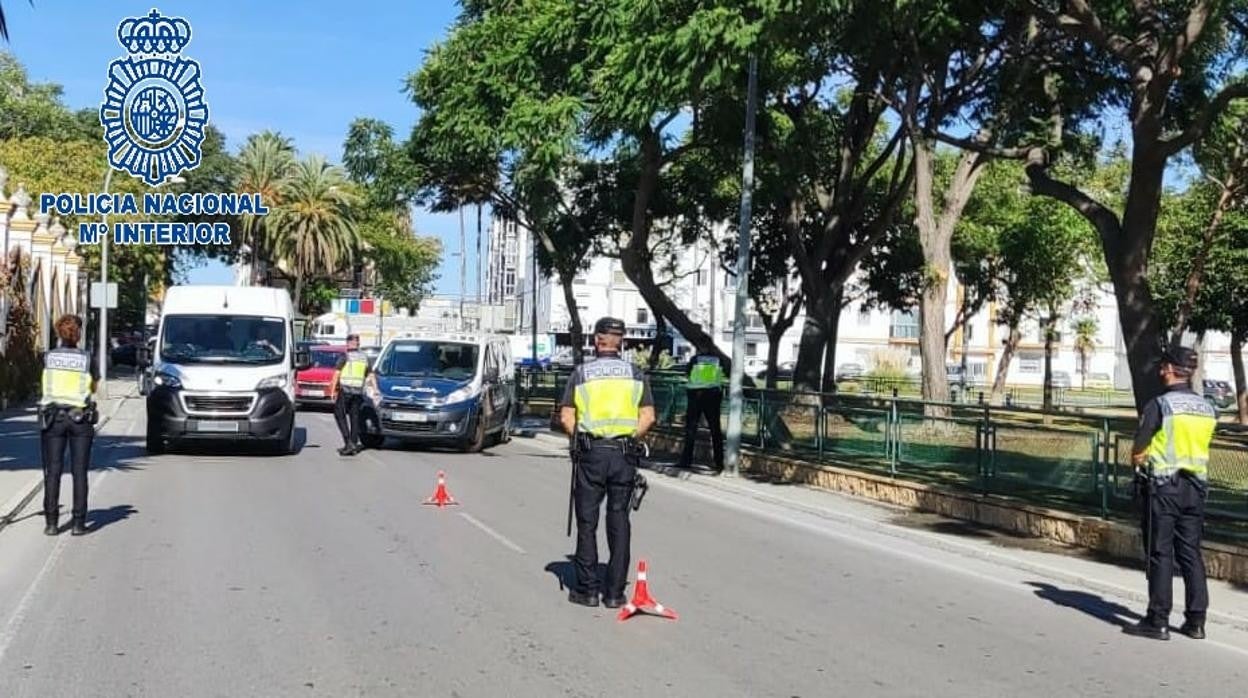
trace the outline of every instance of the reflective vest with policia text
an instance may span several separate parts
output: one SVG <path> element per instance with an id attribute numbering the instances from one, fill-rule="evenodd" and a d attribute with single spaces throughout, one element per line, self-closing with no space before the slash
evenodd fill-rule
<path id="1" fill-rule="evenodd" d="M 1210 445 L 1217 423 L 1216 412 L 1202 397 L 1190 392 L 1170 392 L 1158 398 L 1158 405 L 1161 412 L 1162 426 L 1153 437 L 1147 452 L 1153 476 L 1159 479 L 1172 478 L 1182 471 L 1188 472 L 1203 482 L 1207 480 Z"/>
<path id="2" fill-rule="evenodd" d="M 714 356 L 698 356 L 693 359 L 693 364 L 686 387 L 691 390 L 708 389 L 716 389 L 721 388 L 723 380 L 723 371 L 718 358 Z"/>
<path id="3" fill-rule="evenodd" d="M 616 358 L 600 358 L 581 366 L 582 381 L 575 389 L 574 402 L 577 412 L 577 429 L 596 438 L 612 438 L 631 435 L 636 431 L 640 414 L 640 404 L 644 388 L 642 380 L 637 376 L 635 367 L 629 362 Z"/>
<path id="4" fill-rule="evenodd" d="M 91 394 L 90 358 L 87 353 L 78 349 L 58 348 L 50 351 L 46 354 L 42 376 L 42 394 L 40 405 L 83 409 L 87 407 Z"/>
<path id="5" fill-rule="evenodd" d="M 346 362 L 342 367 L 339 380 L 342 387 L 355 391 L 363 390 L 367 366 L 367 358 L 362 352 L 350 351 Z"/>

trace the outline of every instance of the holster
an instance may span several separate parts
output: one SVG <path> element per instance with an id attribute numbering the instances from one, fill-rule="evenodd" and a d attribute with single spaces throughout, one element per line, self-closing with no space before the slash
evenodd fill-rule
<path id="1" fill-rule="evenodd" d="M 59 408 L 54 405 L 43 405 L 39 407 L 38 415 L 42 432 L 48 430 L 55 422 Z"/>
<path id="2" fill-rule="evenodd" d="M 635 476 L 630 502 L 631 510 L 638 511 L 644 498 L 648 491 L 648 482 L 641 473 L 637 473 Z"/>

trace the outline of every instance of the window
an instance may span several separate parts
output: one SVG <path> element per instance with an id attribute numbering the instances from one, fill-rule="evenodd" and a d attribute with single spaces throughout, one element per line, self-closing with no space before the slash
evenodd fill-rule
<path id="1" fill-rule="evenodd" d="M 588 281 L 587 277 L 582 274 L 579 274 L 574 277 L 573 282 L 574 285 L 587 285 Z"/>
<path id="2" fill-rule="evenodd" d="M 696 282 L 697 286 L 706 286 L 708 282 L 709 275 L 707 271 L 701 269 L 697 271 L 697 280 Z"/>
<path id="3" fill-rule="evenodd" d="M 1036 351 L 1025 351 L 1019 353 L 1018 357 L 1019 361 L 1019 372 L 1025 374 L 1038 374 L 1042 371 L 1043 353 Z"/>
<path id="4" fill-rule="evenodd" d="M 917 339 L 920 333 L 917 315 L 911 311 L 894 311 L 890 325 L 890 338 L 895 339 Z"/>
<path id="5" fill-rule="evenodd" d="M 860 306 L 857 318 L 858 326 L 863 327 L 870 325 L 871 315 L 870 310 L 864 306 Z"/>
<path id="6" fill-rule="evenodd" d="M 963 329 L 963 342 L 968 344 L 972 341 L 974 337 L 974 326 L 971 324 L 966 324 Z"/>
<path id="7" fill-rule="evenodd" d="M 745 355 L 748 357 L 756 357 L 758 353 L 758 346 L 757 342 L 747 342 L 745 346 Z"/>
<path id="8" fill-rule="evenodd" d="M 648 324 L 650 321 L 648 308 L 637 308 L 636 313 L 636 322 L 639 324 Z"/>
<path id="9" fill-rule="evenodd" d="M 760 315 L 752 312 L 746 314 L 746 330 L 764 330 L 765 326 Z"/>

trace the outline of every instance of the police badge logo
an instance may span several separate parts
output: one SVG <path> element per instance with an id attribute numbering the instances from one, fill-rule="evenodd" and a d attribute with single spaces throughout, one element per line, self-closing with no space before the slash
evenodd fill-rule
<path id="1" fill-rule="evenodd" d="M 198 63 L 179 54 L 191 39 L 191 25 L 183 18 L 163 16 L 154 8 L 147 16 L 126 18 L 118 26 L 117 37 L 130 56 L 111 62 L 108 72 L 110 79 L 100 111 L 100 121 L 104 128 L 110 166 L 125 171 L 155 187 L 171 177 L 199 166 L 209 111 L 200 80 L 201 71 Z"/>

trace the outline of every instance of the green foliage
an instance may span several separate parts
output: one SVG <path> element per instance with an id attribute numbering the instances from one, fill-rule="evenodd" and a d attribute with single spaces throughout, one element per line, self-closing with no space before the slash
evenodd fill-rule
<path id="1" fill-rule="evenodd" d="M 41 366 L 35 347 L 35 335 L 36 323 L 27 290 L 30 264 L 29 256 L 13 249 L 0 269 L 0 308 L 8 309 L 0 342 L 0 398 L 10 401 L 22 401 L 36 395 Z"/>
<path id="2" fill-rule="evenodd" d="M 395 306 L 416 309 L 424 298 L 432 292 L 442 251 L 440 241 L 435 238 L 413 236 L 396 216 L 370 211 L 358 226 L 365 245 L 362 255 L 373 262 L 379 278 L 375 291 Z"/>
<path id="3" fill-rule="evenodd" d="M 31 83 L 25 69 L 12 54 L 0 50 L 0 140 L 44 136 L 60 141 L 97 140 L 102 144 L 98 115 L 93 123 L 80 117 L 62 104 L 63 90 L 60 85 L 45 83 Z"/>

